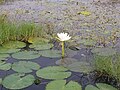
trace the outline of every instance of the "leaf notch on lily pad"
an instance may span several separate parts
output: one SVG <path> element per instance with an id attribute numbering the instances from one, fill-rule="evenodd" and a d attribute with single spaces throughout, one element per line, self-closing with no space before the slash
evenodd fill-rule
<path id="1" fill-rule="evenodd" d="M 16 59 L 25 60 L 30 60 L 35 59 L 40 57 L 40 56 L 37 51 L 22 51 L 20 52 L 19 52 L 12 54 L 12 57 Z"/>
<path id="2" fill-rule="evenodd" d="M 9 75 L 4 78 L 2 83 L 5 88 L 10 89 L 22 89 L 27 87 L 33 84 L 35 79 L 34 76 L 29 74 L 25 76 L 25 74 L 20 74 L 17 73 Z"/>
<path id="3" fill-rule="evenodd" d="M 68 69 L 61 66 L 49 66 L 38 70 L 36 73 L 37 76 L 45 79 L 60 79 L 69 78 L 67 77 L 71 76 L 71 72 L 66 72 Z"/>
<path id="4" fill-rule="evenodd" d="M 36 62 L 24 61 L 20 61 L 18 62 L 14 62 L 12 65 L 12 69 L 17 72 L 20 73 L 29 73 L 33 71 L 34 70 L 38 70 L 40 68 L 39 64 L 35 63 Z"/>
<path id="5" fill-rule="evenodd" d="M 47 84 L 46 89 L 47 90 L 82 90 L 82 86 L 77 83 L 78 82 L 70 81 L 70 82 L 66 84 L 66 80 L 54 80 L 56 81 L 51 81 L 51 82 Z"/>

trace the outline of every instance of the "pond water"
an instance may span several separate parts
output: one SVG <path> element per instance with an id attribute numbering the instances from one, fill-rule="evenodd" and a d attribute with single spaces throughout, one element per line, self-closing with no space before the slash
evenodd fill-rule
<path id="1" fill-rule="evenodd" d="M 91 33 L 95 33 L 100 37 L 101 34 L 107 41 L 107 36 L 112 35 L 112 31 L 113 33 L 114 31 L 117 38 L 116 41 L 115 45 L 112 40 L 105 46 L 111 46 L 109 47 L 115 46 L 116 51 L 120 53 L 120 4 L 119 0 L 113 1 L 115 0 L 5 0 L 5 2 L 0 5 L 0 15 L 5 14 L 7 14 L 9 20 L 17 23 L 26 21 L 29 22 L 34 22 L 37 24 L 42 24 L 43 26 L 50 25 L 47 29 L 54 33 L 63 32 L 69 32 L 70 35 L 75 38 L 77 44 L 83 41 L 79 41 L 82 35 L 82 38 L 89 36 L 88 38 L 93 37 Z M 76 59 L 79 61 L 83 61 L 87 62 L 91 64 L 91 63 L 93 59 L 93 54 L 91 51 L 92 48 L 87 45 L 85 45 L 89 47 L 87 47 L 80 45 L 76 47 L 72 47 L 73 50 L 68 50 L 67 57 Z M 96 73 L 92 73 L 88 75 L 82 73 L 74 72 L 73 70 L 71 77 L 67 78 L 66 80 L 68 81 L 73 80 L 79 82 L 82 86 L 83 90 L 84 90 L 86 85 L 90 84 L 94 85 L 96 81 L 93 79 L 95 79 L 94 74 Z M 36 59 L 33 61 L 37 63 L 43 68 L 47 66 L 52 66 L 56 65 L 55 62 L 61 58 L 58 58 L 52 59 L 50 58 L 41 57 Z M 21 90 L 45 90 L 46 84 L 48 84 L 49 80 L 43 79 L 42 78 L 41 84 L 37 85 L 33 84 L 32 86 Z M 4 71 L 0 71 L 0 76 L 3 77 L 15 72 L 11 70 L 5 72 Z M 12 58 L 10 58 L 7 62 L 11 63 L 16 62 L 16 60 Z M 104 81 L 104 77 L 100 82 L 106 82 L 110 84 L 111 84 L 109 80 Z M 100 41 L 99 45 L 104 46 L 103 42 L 101 41 Z M 2 86 L 1 85 L 1 90 L 8 90 Z M 38 78 L 35 74 L 35 72 L 30 73 L 32 74 L 37 78 Z M 116 80 L 112 86 L 116 85 Z M 96 40 L 97 37 L 93 38 Z M 106 33 L 101 33 L 101 32 L 105 32 Z M 87 43 L 82 42 L 85 44 Z"/>

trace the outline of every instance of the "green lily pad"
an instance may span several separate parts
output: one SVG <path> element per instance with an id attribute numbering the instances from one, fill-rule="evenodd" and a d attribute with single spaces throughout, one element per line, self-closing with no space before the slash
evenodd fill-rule
<path id="1" fill-rule="evenodd" d="M 44 50 L 52 48 L 54 45 L 52 44 L 45 43 L 47 44 L 36 44 L 38 45 L 33 44 L 28 47 L 33 48 L 36 50 Z"/>
<path id="2" fill-rule="evenodd" d="M 94 48 L 91 52 L 101 56 L 111 56 L 116 54 L 116 51 L 112 48 Z"/>
<path id="3" fill-rule="evenodd" d="M 46 67 L 37 71 L 36 74 L 37 76 L 45 79 L 60 79 L 69 78 L 67 77 L 71 76 L 71 72 L 66 72 L 68 69 L 61 66 L 50 66 Z"/>
<path id="4" fill-rule="evenodd" d="M 0 47 L 0 53 L 7 53 L 5 54 L 9 53 L 7 54 L 11 53 L 14 53 L 20 51 L 20 49 L 10 48 L 8 48 Z"/>
<path id="5" fill-rule="evenodd" d="M 57 65 L 61 65 L 66 67 L 67 66 L 75 62 L 78 62 L 78 60 L 73 58 L 62 58 L 64 59 L 57 60 L 56 63 Z"/>
<path id="6" fill-rule="evenodd" d="M 39 64 L 33 62 L 27 61 L 21 61 L 13 63 L 12 68 L 13 70 L 19 73 L 29 73 L 33 71 L 31 70 L 38 70 L 40 68 Z"/>
<path id="7" fill-rule="evenodd" d="M 103 83 L 98 83 L 96 84 L 99 89 L 100 90 L 118 90 L 118 89 L 110 85 Z"/>
<path id="8" fill-rule="evenodd" d="M 5 70 L 5 71 L 10 69 L 11 67 L 11 63 L 1 62 L 0 65 L 0 70 Z"/>
<path id="9" fill-rule="evenodd" d="M 91 85 L 87 85 L 85 88 L 85 90 L 101 90 L 95 86 Z"/>
<path id="10" fill-rule="evenodd" d="M 6 58 L 10 57 L 9 54 L 0 54 L 0 60 L 6 60 Z"/>
<path id="11" fill-rule="evenodd" d="M 19 52 L 12 54 L 12 57 L 16 59 L 27 60 L 31 60 L 37 58 L 39 58 L 41 56 L 37 53 L 39 52 L 33 51 L 22 51 L 20 52 Z"/>
<path id="12" fill-rule="evenodd" d="M 51 81 L 51 82 L 47 84 L 46 89 L 47 90 L 82 90 L 81 84 L 80 86 L 77 82 L 71 81 L 70 82 L 66 84 L 66 80 L 54 80 L 56 81 Z"/>
<path id="13" fill-rule="evenodd" d="M 29 74 L 25 76 L 25 74 L 21 74 L 15 73 L 16 74 L 7 75 L 9 76 L 5 77 L 2 83 L 5 88 L 10 89 L 22 89 L 27 87 L 33 84 L 35 79 L 34 76 Z"/>
<path id="14" fill-rule="evenodd" d="M 36 37 L 32 38 L 34 37 L 30 37 L 28 40 L 28 42 L 36 45 L 39 44 L 44 44 L 49 42 L 49 40 L 44 38 Z"/>
<path id="15" fill-rule="evenodd" d="M 92 68 L 89 63 L 85 62 L 77 62 L 73 63 L 67 66 L 68 69 L 75 72 L 82 72 L 87 73 L 91 71 L 92 69 Z"/>
<path id="16" fill-rule="evenodd" d="M 6 48 L 22 48 L 26 46 L 27 45 L 23 42 L 17 41 L 10 41 L 5 43 L 2 45 L 2 46 Z"/>
<path id="17" fill-rule="evenodd" d="M 44 57 L 54 58 L 58 58 L 61 57 L 61 51 L 55 50 L 47 50 L 43 51 L 39 51 L 39 54 L 43 56 Z"/>

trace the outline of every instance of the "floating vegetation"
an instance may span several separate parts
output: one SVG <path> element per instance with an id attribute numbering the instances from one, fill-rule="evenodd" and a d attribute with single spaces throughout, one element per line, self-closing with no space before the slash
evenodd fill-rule
<path id="1" fill-rule="evenodd" d="M 44 44 L 38 44 L 40 45 L 36 44 L 38 45 L 33 44 L 28 47 L 33 48 L 36 50 L 44 50 L 51 49 L 54 45 L 51 43 L 48 43 Z"/>
<path id="2" fill-rule="evenodd" d="M 29 73 L 33 71 L 34 70 L 38 70 L 40 68 L 39 64 L 35 63 L 36 62 L 24 61 L 20 61 L 18 62 L 14 62 L 12 65 L 12 69 L 17 72 L 20 73 Z"/>
<path id="3" fill-rule="evenodd" d="M 94 53 L 100 56 L 112 56 L 116 54 L 116 51 L 112 48 L 107 47 L 105 48 L 95 48 L 91 51 Z"/>
<path id="4" fill-rule="evenodd" d="M 80 11 L 82 12 L 78 12 L 77 14 L 81 14 L 87 16 L 91 15 L 91 12 L 87 11 Z"/>
<path id="5" fill-rule="evenodd" d="M 49 66 L 47 67 L 46 67 L 37 71 L 36 74 L 37 76 L 45 79 L 59 79 L 57 80 L 61 79 L 64 79 L 69 77 L 70 75 L 71 77 L 71 72 L 66 72 L 68 69 L 61 66 Z"/>
<path id="6" fill-rule="evenodd" d="M 86 86 L 85 90 L 119 90 L 118 89 L 110 85 L 104 83 L 97 83 L 96 86 L 93 86 L 93 85 L 88 85 Z M 96 87 L 97 86 L 97 87 Z"/>
<path id="7" fill-rule="evenodd" d="M 5 70 L 6 71 L 10 69 L 11 67 L 11 63 L 1 62 L 0 63 L 0 70 Z"/>
<path id="8" fill-rule="evenodd" d="M 47 84 L 47 86 L 46 86 L 46 90 L 82 90 L 82 87 L 81 87 L 82 86 L 77 83 L 77 82 L 71 81 L 68 83 L 66 82 L 66 80 L 55 80 L 55 81 L 51 81 L 50 83 Z M 67 84 L 66 84 L 67 83 Z"/>
<path id="9" fill-rule="evenodd" d="M 61 56 L 61 52 L 58 50 L 45 50 L 43 51 L 39 51 L 39 54 L 44 57 L 53 58 L 60 58 Z"/>
<path id="10" fill-rule="evenodd" d="M 20 52 L 19 52 L 12 54 L 12 57 L 16 59 L 23 60 L 31 60 L 37 58 L 41 57 L 40 56 L 37 51 L 22 51 Z"/>
<path id="11" fill-rule="evenodd" d="M 9 48 L 7 49 L 15 48 L 13 49 L 22 48 L 26 46 L 26 43 L 18 41 L 10 41 L 2 44 L 3 48 Z"/>
<path id="12" fill-rule="evenodd" d="M 0 54 L 0 61 L 5 60 L 9 57 L 11 56 L 8 54 Z"/>
<path id="13" fill-rule="evenodd" d="M 92 66 L 91 68 L 90 63 L 84 62 L 80 61 L 82 62 L 78 61 L 80 62 L 75 62 L 71 64 L 68 65 L 67 68 L 72 71 L 77 72 L 81 72 L 81 71 L 85 73 L 90 73 L 88 72 L 92 71 Z"/>
<path id="14" fill-rule="evenodd" d="M 4 87 L 6 87 L 8 89 L 22 89 L 27 87 L 33 84 L 35 79 L 33 75 L 27 74 L 29 75 L 15 73 L 15 74 L 8 75 L 8 76 L 4 78 L 2 83 Z"/>
<path id="15" fill-rule="evenodd" d="M 58 0 L 37 0 L 39 1 L 33 0 L 20 0 L 19 2 L 15 0 L 15 2 L 7 0 L 9 2 L 0 6 L 1 13 L 0 18 L 0 70 L 1 72 L 0 83 L 3 87 L 2 88 L 15 90 L 17 89 L 22 90 L 28 87 L 34 89 L 35 83 L 41 89 L 46 90 L 64 90 L 83 90 L 81 89 L 90 90 L 107 90 L 105 89 L 114 90 L 118 90 L 112 86 L 120 88 L 120 58 L 119 47 L 120 47 L 119 43 L 120 39 L 119 18 L 119 3 L 111 4 L 110 5 L 106 3 L 102 5 L 101 1 L 103 2 L 107 0 L 98 0 L 101 2 L 96 3 L 92 3 L 92 1 L 96 2 L 96 0 L 88 0 L 88 2 L 81 0 L 63 0 L 62 2 Z M 57 42 L 56 37 L 57 33 L 57 38 L 61 43 Z M 82 2 L 86 3 L 88 4 L 83 4 Z M 65 33 L 59 33 L 61 32 L 67 32 Z M 13 72 L 17 72 L 14 75 Z M 5 0 L 0 0 L 0 2 L 3 1 Z M 69 37 L 68 33 L 71 35 Z M 68 40 L 68 42 L 63 42 Z M 62 49 L 62 54 L 60 53 Z M 12 2 L 12 4 L 9 3 Z M 31 61 L 27 60 L 33 60 Z"/>

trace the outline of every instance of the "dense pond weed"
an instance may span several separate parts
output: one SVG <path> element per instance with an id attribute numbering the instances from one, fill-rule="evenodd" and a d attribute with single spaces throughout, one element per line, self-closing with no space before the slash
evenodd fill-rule
<path id="1" fill-rule="evenodd" d="M 1 13 L 0 14 L 0 73 L 0 78 L 1 90 L 5 90 L 9 89 L 14 90 L 34 90 L 32 89 L 39 90 L 72 90 L 120 90 L 120 39 L 119 16 L 119 7 L 116 5 L 119 4 L 118 0 L 115 0 L 107 3 L 107 0 L 103 2 L 100 0 L 97 3 L 97 0 L 81 0 L 82 1 L 76 0 L 53 0 L 43 1 L 45 0 L 25 1 L 22 0 L 18 1 L 14 0 L 12 1 L 4 2 L 4 0 L 0 0 L 1 5 L 0 6 Z M 12 4 L 17 6 L 13 8 Z"/>

